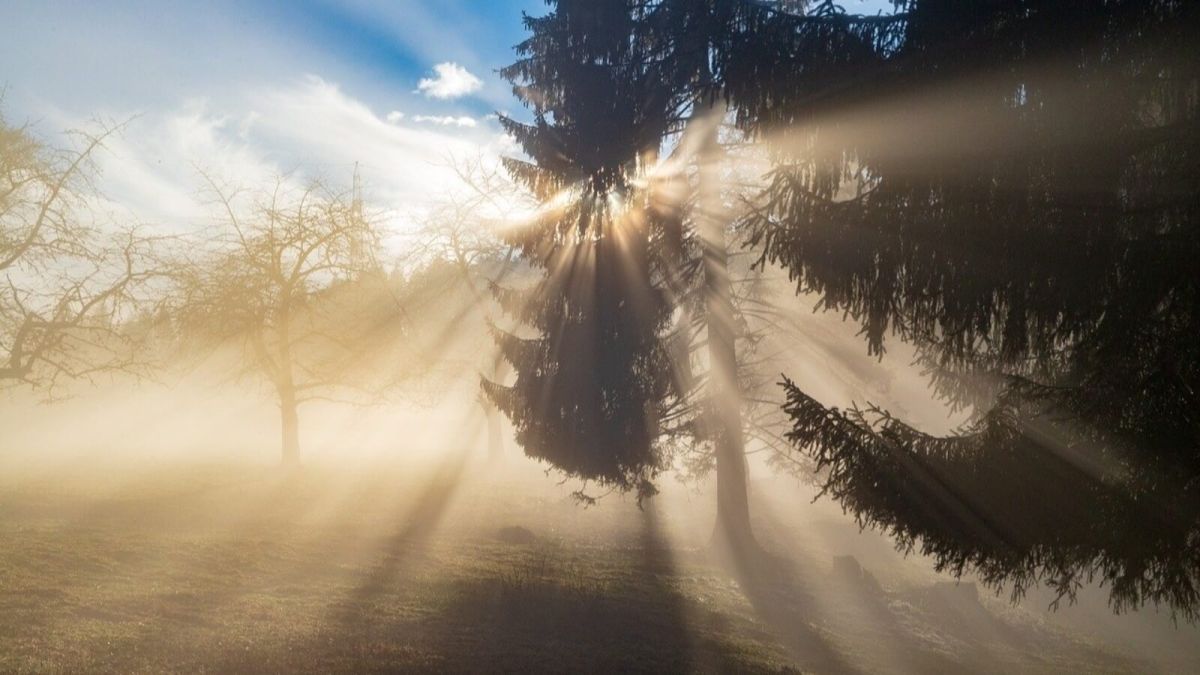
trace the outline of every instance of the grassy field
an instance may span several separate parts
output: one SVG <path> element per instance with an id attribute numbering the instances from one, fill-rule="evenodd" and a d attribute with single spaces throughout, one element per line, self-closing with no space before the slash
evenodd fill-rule
<path id="1" fill-rule="evenodd" d="M 976 598 L 972 586 L 938 585 L 912 560 L 905 567 L 860 574 L 851 562 L 834 568 L 831 555 L 856 549 L 802 536 L 806 528 L 761 507 L 760 533 L 776 556 L 751 570 L 732 570 L 707 554 L 708 500 L 701 495 L 670 491 L 644 510 L 615 496 L 584 510 L 552 478 L 496 472 L 453 458 L 429 465 L 373 467 L 332 471 L 310 466 L 295 476 L 247 466 L 148 467 L 133 473 L 83 467 L 36 476 L 7 477 L 0 488 L 0 672 L 373 672 L 396 671 L 483 672 L 842 672 L 1142 672 L 1159 666 L 989 597 Z"/>

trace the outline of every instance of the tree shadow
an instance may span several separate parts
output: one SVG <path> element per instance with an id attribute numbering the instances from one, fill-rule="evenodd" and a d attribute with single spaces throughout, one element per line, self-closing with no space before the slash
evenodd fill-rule
<path id="1" fill-rule="evenodd" d="M 975 585 L 949 582 L 887 590 L 851 556 L 835 556 L 833 561 L 817 561 L 798 546 L 798 534 L 788 532 L 766 503 L 758 503 L 755 508 L 767 529 L 780 533 L 778 539 L 788 543 L 786 557 L 777 556 L 730 562 L 730 566 L 759 616 L 776 630 L 801 667 L 818 672 L 1005 672 L 1047 669 L 1052 664 L 1085 670 L 1096 668 L 1137 671 L 1131 664 L 1092 645 L 1068 640 L 1060 633 L 1043 629 L 1038 623 L 1022 624 L 1005 620 L 980 602 Z M 820 635 L 810 624 L 820 625 Z"/>
<path id="2" fill-rule="evenodd" d="M 813 625 L 821 618 L 821 608 L 792 561 L 764 550 L 740 551 L 714 547 L 712 552 L 725 569 L 733 576 L 745 598 L 749 601 L 757 617 L 767 625 L 801 669 L 819 673 L 852 673 L 863 672 L 847 660 Z"/>
<path id="3" fill-rule="evenodd" d="M 943 654 L 925 649 L 906 630 L 890 607 L 883 590 L 871 575 L 863 571 L 850 556 L 850 569 L 831 569 L 800 550 L 786 533 L 782 538 L 791 543 L 784 554 L 760 552 L 756 555 L 727 555 L 727 564 L 760 617 L 774 629 L 802 668 L 824 673 L 894 672 L 908 673 L 951 672 L 964 670 L 963 664 Z M 761 499 L 756 501 L 755 508 L 767 531 L 784 532 L 784 527 L 768 503 Z"/>
<path id="4" fill-rule="evenodd" d="M 381 549 L 382 557 L 359 584 L 342 601 L 334 622 L 345 629 L 370 619 L 364 611 L 375 599 L 388 594 L 394 587 L 398 578 L 415 555 L 419 555 L 444 517 L 452 499 L 461 485 L 469 453 L 462 449 L 447 457 L 433 474 L 399 528 L 386 539 Z"/>
<path id="5" fill-rule="evenodd" d="M 638 534 L 624 547 L 578 550 L 542 541 L 529 545 L 511 545 L 491 552 L 501 562 L 490 574 L 449 581 L 440 595 L 446 600 L 435 615 L 393 629 L 413 632 L 396 639 L 420 644 L 439 672 L 503 672 L 538 671 L 598 673 L 663 672 L 735 672 L 762 671 L 752 660 L 721 640 L 722 636 L 696 637 L 689 626 L 687 601 L 671 583 L 677 574 L 674 555 L 662 531 L 653 505 L 646 506 Z"/>
<path id="6" fill-rule="evenodd" d="M 640 510 L 642 525 L 639 535 L 640 542 L 640 573 L 653 595 L 661 598 L 661 610 L 664 620 L 655 627 L 654 634 L 645 636 L 663 645 L 671 645 L 678 653 L 677 664 L 681 671 L 711 670 L 700 665 L 710 665 L 714 655 L 703 652 L 690 630 L 684 600 L 669 584 L 667 580 L 678 572 L 674 553 L 662 530 L 657 502 L 653 497 L 644 501 Z"/>

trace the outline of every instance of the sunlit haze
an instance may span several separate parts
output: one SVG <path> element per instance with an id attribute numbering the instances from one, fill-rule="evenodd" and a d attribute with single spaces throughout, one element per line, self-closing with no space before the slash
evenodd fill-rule
<path id="1" fill-rule="evenodd" d="M 1066 3 L 816 0 L 327 0 L 186 2 L 11 0 L 0 7 L 0 672 L 452 672 L 1179 673 L 1200 671 L 1200 424 L 1197 420 L 1200 222 L 1200 54 L 1196 8 L 1172 0 Z"/>

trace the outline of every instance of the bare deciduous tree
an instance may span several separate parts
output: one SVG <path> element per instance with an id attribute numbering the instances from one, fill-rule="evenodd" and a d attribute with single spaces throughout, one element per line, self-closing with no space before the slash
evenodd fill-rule
<path id="1" fill-rule="evenodd" d="M 487 321 L 493 320 L 493 301 L 487 287 L 505 273 L 512 262 L 513 250 L 497 236 L 497 230 L 512 222 L 522 212 L 536 207 L 530 195 L 515 184 L 499 165 L 488 164 L 481 156 L 464 158 L 450 158 L 447 163 L 459 179 L 462 189 L 445 196 L 425 218 L 418 234 L 420 240 L 415 249 L 423 258 L 443 260 L 451 263 Z M 480 403 L 486 415 L 489 459 L 496 461 L 502 456 L 503 447 L 500 413 L 490 401 L 481 396 Z M 482 376 L 497 381 L 504 377 L 505 364 L 497 350 L 490 349 L 485 363 L 478 363 Z"/>
<path id="2" fill-rule="evenodd" d="M 266 378 L 276 395 L 281 412 L 282 460 L 286 465 L 299 464 L 299 406 L 307 401 L 332 398 L 348 388 L 367 390 L 356 368 L 370 349 L 365 340 L 371 337 L 370 327 L 400 316 L 396 303 L 381 313 L 376 305 L 372 320 L 347 325 L 344 313 L 332 318 L 326 310 L 360 300 L 362 289 L 385 290 L 376 257 L 380 236 L 371 219 L 364 215 L 357 193 L 337 192 L 316 181 L 296 188 L 287 178 L 279 178 L 270 189 L 257 192 L 229 189 L 205 174 L 206 185 L 220 214 L 221 227 L 206 243 L 208 249 L 181 272 L 181 325 L 185 331 L 221 342 L 236 341 L 243 347 L 248 370 Z M 340 294 L 339 289 L 351 286 L 353 292 Z"/>
<path id="3" fill-rule="evenodd" d="M 74 132 L 78 144 L 72 149 L 54 149 L 38 141 L 26 127 L 11 127 L 0 117 L 0 355 L 0 385 L 21 383 L 40 388 L 52 396 L 60 382 L 92 377 L 99 373 L 138 370 L 145 365 L 136 341 L 125 325 L 148 281 L 156 276 L 151 255 L 152 238 L 141 236 L 136 229 L 105 226 L 93 181 L 97 172 L 92 159 L 118 127 L 109 126 L 96 133 Z"/>

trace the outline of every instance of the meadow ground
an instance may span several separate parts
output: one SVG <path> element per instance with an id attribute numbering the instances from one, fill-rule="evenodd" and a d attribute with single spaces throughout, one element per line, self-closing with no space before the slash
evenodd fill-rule
<path id="1" fill-rule="evenodd" d="M 89 466 L 5 475 L 0 489 L 0 672 L 73 672 L 539 672 L 1140 672 L 1196 666 L 1187 653 L 1165 662 L 1089 631 L 935 577 L 920 560 L 901 560 L 880 537 L 868 537 L 838 518 L 794 519 L 791 506 L 756 500 L 757 529 L 772 558 L 742 570 L 714 558 L 706 545 L 712 510 L 706 495 L 671 487 L 644 509 L 614 495 L 585 510 L 571 499 L 569 488 L 535 470 L 500 469 L 453 457 L 433 462 L 335 468 L 313 465 L 293 474 L 248 465 L 144 466 L 135 471 Z M 1164 638 L 1173 650 L 1187 635 Z"/>

